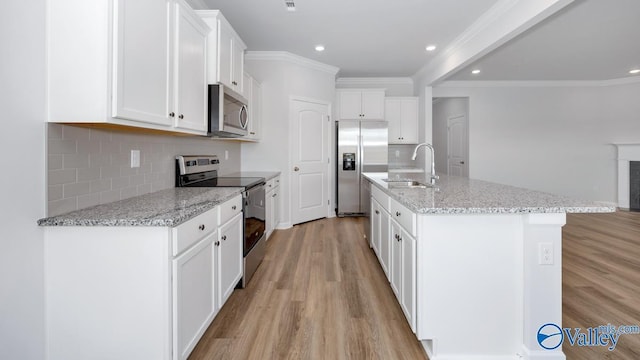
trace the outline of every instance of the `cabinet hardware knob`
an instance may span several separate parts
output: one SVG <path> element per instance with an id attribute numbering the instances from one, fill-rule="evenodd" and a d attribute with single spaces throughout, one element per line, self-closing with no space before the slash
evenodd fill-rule
<path id="1" fill-rule="evenodd" d="M 205 225 L 203 224 L 202 223 L 199 227 L 199 228 L 202 232 L 205 228 Z"/>
<path id="2" fill-rule="evenodd" d="M 374 212 L 377 214 L 381 213 L 377 210 Z"/>
<path id="3" fill-rule="evenodd" d="M 216 241 L 215 244 L 215 246 L 220 246 L 220 241 Z"/>
<path id="4" fill-rule="evenodd" d="M 460 164 L 465 164 L 465 162 L 464 161 L 460 161 Z"/>
<path id="5" fill-rule="evenodd" d="M 398 236 L 398 241 L 401 241 L 402 239 L 402 237 L 400 236 Z"/>
<path id="6" fill-rule="evenodd" d="M 232 210 L 236 210 L 237 208 L 236 204 L 235 206 L 234 204 L 232 207 Z"/>
<path id="7" fill-rule="evenodd" d="M 400 212 L 396 212 L 396 216 L 401 216 L 401 213 Z"/>
<path id="8" fill-rule="evenodd" d="M 185 115 L 181 114 L 177 117 L 180 119 L 184 119 L 184 116 Z"/>
<path id="9" fill-rule="evenodd" d="M 274 199 L 277 195 L 278 194 L 273 194 L 272 196 Z"/>
<path id="10" fill-rule="evenodd" d="M 224 235 L 221 237 L 223 241 L 226 241 L 227 237 L 228 236 Z"/>
<path id="11" fill-rule="evenodd" d="M 175 117 L 175 113 L 174 112 L 170 112 L 169 115 L 169 117 Z"/>
<path id="12" fill-rule="evenodd" d="M 295 172 L 299 171 L 299 167 L 295 166 L 297 167 L 294 167 L 294 171 L 297 171 Z"/>

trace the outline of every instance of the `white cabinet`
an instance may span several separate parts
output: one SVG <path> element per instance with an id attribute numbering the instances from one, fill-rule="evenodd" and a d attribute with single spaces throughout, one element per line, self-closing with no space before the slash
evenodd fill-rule
<path id="1" fill-rule="evenodd" d="M 247 135 L 241 138 L 242 140 L 259 141 L 261 137 L 262 105 L 262 88 L 260 83 L 247 73 L 244 73 L 244 95 L 248 102 L 248 109 L 249 117 L 248 115 Z"/>
<path id="2" fill-rule="evenodd" d="M 211 322 L 217 310 L 214 285 L 214 255 L 213 245 L 218 236 L 217 231 L 207 236 L 196 245 L 173 260 L 173 285 L 174 359 L 186 359 L 195 346 L 206 329 Z"/>
<path id="3" fill-rule="evenodd" d="M 388 279 L 390 279 L 391 253 L 391 245 L 390 224 L 390 220 L 389 213 L 381 207 L 380 232 L 380 237 L 379 260 L 382 268 Z"/>
<path id="4" fill-rule="evenodd" d="M 217 303 L 219 308 L 223 306 L 230 296 L 243 275 L 243 214 L 239 213 L 226 223 L 220 226 L 218 233 L 219 238 L 215 243 L 215 250 L 217 281 L 218 286 L 217 291 L 218 296 Z"/>
<path id="5" fill-rule="evenodd" d="M 338 113 L 339 119 L 367 119 L 380 120 L 384 119 L 384 111 L 385 91 L 380 89 L 337 89 L 338 103 Z"/>
<path id="6" fill-rule="evenodd" d="M 242 40 L 219 10 L 202 10 L 196 12 L 209 26 L 212 30 L 208 38 L 208 42 L 207 75 L 209 83 L 213 84 L 217 83 L 221 83 L 239 93 L 244 93 L 243 79 L 244 69 L 244 53 L 246 46 Z"/>
<path id="7" fill-rule="evenodd" d="M 381 214 L 381 208 L 377 201 L 372 198 L 371 203 L 370 219 L 371 233 L 370 245 L 373 250 L 380 260 L 380 242 L 381 232 L 380 228 Z"/>
<path id="8" fill-rule="evenodd" d="M 280 182 L 280 177 L 278 176 L 267 181 L 265 192 L 266 190 L 266 225 L 265 223 L 266 239 L 268 239 L 277 226 L 279 222 L 280 204 L 279 206 L 280 188 L 279 186 Z"/>
<path id="9" fill-rule="evenodd" d="M 204 97 L 194 95 L 193 89 L 204 83 L 203 72 L 191 68 L 206 60 L 198 57 L 206 55 L 203 47 L 191 53 L 194 37 L 186 32 L 183 21 L 188 15 L 193 15 L 193 10 L 182 0 L 168 0 L 162 1 L 144 0 L 132 2 L 120 0 L 105 0 L 87 1 L 73 0 L 57 1 L 49 0 L 47 4 L 49 14 L 47 51 L 48 63 L 47 78 L 49 99 L 48 122 L 103 124 L 107 126 L 118 125 L 195 134 L 204 134 L 206 101 Z M 170 114 L 179 111 L 197 126 L 175 127 L 174 119 Z M 207 27 L 194 16 L 199 32 L 208 32 Z M 179 66 L 177 52 L 181 52 L 181 58 L 187 63 L 184 68 Z M 182 29 L 184 37 L 176 33 L 176 29 Z"/>
<path id="10" fill-rule="evenodd" d="M 169 103 L 169 79 L 170 67 L 169 48 L 170 40 L 168 32 L 170 19 L 170 9 L 166 1 L 148 0 L 136 1 L 114 0 L 114 18 L 113 51 L 114 77 L 113 117 L 167 126 L 171 126 L 173 121 L 168 115 Z M 55 54 L 55 60 L 60 61 L 58 49 L 54 47 L 51 51 Z M 63 94 L 51 94 L 54 99 L 62 101 Z M 76 79 L 73 73 L 64 73 L 65 77 L 69 76 L 75 84 Z M 103 59 L 100 65 L 106 67 L 99 72 L 108 71 Z M 55 120 L 65 120 L 64 114 L 60 114 Z M 92 48 L 87 47 L 85 53 L 93 54 Z M 84 59 L 69 59 L 75 63 Z M 63 85 L 55 82 L 54 88 Z M 54 34 L 57 34 L 58 27 L 54 27 Z M 56 2 L 55 9 L 59 6 L 60 2 Z M 82 87 L 74 91 L 83 91 Z M 57 40 L 51 45 L 58 45 Z M 97 91 L 108 91 L 104 88 Z M 141 18 L 146 20 L 141 24 Z M 91 34 L 92 37 L 99 34 Z M 92 80 L 87 78 L 87 82 Z"/>
<path id="11" fill-rule="evenodd" d="M 181 0 L 177 0 L 175 6 L 175 23 L 174 32 L 175 36 L 174 47 L 174 84 L 173 88 L 174 110 L 170 111 L 170 116 L 175 117 L 175 127 L 178 128 L 203 132 L 207 132 L 207 107 L 206 58 L 206 41 L 210 28 Z"/>
<path id="12" fill-rule="evenodd" d="M 389 144 L 418 144 L 418 97 L 387 97 L 385 100 L 385 118 L 388 122 L 388 139 Z"/>

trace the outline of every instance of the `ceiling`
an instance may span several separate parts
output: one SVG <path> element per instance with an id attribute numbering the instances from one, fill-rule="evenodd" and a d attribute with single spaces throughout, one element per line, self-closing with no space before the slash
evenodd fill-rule
<path id="1" fill-rule="evenodd" d="M 640 46 L 637 38 L 640 33 L 640 0 L 577 0 L 568 6 L 504 45 L 447 78 L 447 80 L 527 81 L 532 80 L 565 80 L 572 81 L 589 80 L 598 81 L 637 76 L 629 74 L 629 70 L 640 67 Z M 477 75 L 470 74 L 473 69 L 480 69 L 481 73 Z"/>
<path id="2" fill-rule="evenodd" d="M 294 0 L 296 12 L 286 11 L 285 0 L 190 0 L 195 8 L 219 9 L 246 43 L 249 51 L 285 51 L 340 68 L 339 77 L 401 77 L 413 75 L 466 29 L 482 14 L 495 4 L 496 0 Z M 432 52 L 427 52 L 424 47 L 434 43 L 438 48 Z M 325 45 L 325 52 L 315 52 L 314 47 L 319 44 Z"/>
<path id="3" fill-rule="evenodd" d="M 285 51 L 340 68 L 339 77 L 399 77 L 412 76 L 450 44 L 484 13 L 488 11 L 499 0 L 294 0 L 296 12 L 286 11 L 285 0 L 187 0 L 196 8 L 220 9 L 246 43 L 249 51 Z M 640 0 L 576 0 L 571 4 L 504 45 L 442 80 L 526 81 L 533 80 L 606 80 L 635 76 L 627 72 L 634 68 L 640 68 L 640 47 L 635 36 L 640 33 Z M 325 45 L 325 52 L 315 52 L 314 47 L 319 44 Z M 425 51 L 425 46 L 436 44 L 438 48 L 432 52 Z M 472 69 L 482 69 L 479 75 L 471 75 Z"/>

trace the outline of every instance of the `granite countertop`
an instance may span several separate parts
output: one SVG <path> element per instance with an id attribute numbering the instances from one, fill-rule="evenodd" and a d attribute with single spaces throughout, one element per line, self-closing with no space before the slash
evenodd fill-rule
<path id="1" fill-rule="evenodd" d="M 110 203 L 79 210 L 64 214 L 38 220 L 38 225 L 43 226 L 141 226 L 174 227 L 196 216 L 209 210 L 241 193 L 244 188 L 236 187 L 227 187 L 225 188 L 172 188 Z"/>
<path id="2" fill-rule="evenodd" d="M 583 201 L 542 192 L 461 177 L 441 175 L 434 188 L 389 188 L 388 183 L 382 180 L 388 178 L 389 174 L 385 173 L 367 173 L 363 175 L 388 195 L 418 214 L 478 214 L 507 213 L 515 214 L 530 213 L 591 213 L 614 212 L 616 207 L 587 201 Z M 405 179 L 428 183 L 424 174 L 408 173 L 391 173 L 393 180 Z"/>
<path id="3" fill-rule="evenodd" d="M 221 175 L 219 176 L 224 177 L 264 177 L 266 181 L 267 181 L 280 175 L 282 173 L 278 171 L 243 171 L 241 172 L 237 172 L 229 174 Z"/>

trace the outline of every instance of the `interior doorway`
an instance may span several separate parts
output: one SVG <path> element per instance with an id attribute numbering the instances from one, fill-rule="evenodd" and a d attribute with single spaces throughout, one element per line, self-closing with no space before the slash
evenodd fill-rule
<path id="1" fill-rule="evenodd" d="M 440 98 L 433 98 L 432 102 L 433 120 L 433 126 L 432 130 L 433 138 L 433 144 L 436 156 L 435 160 L 436 168 L 436 172 L 449 175 L 469 177 L 469 98 L 465 97 L 444 97 Z"/>

